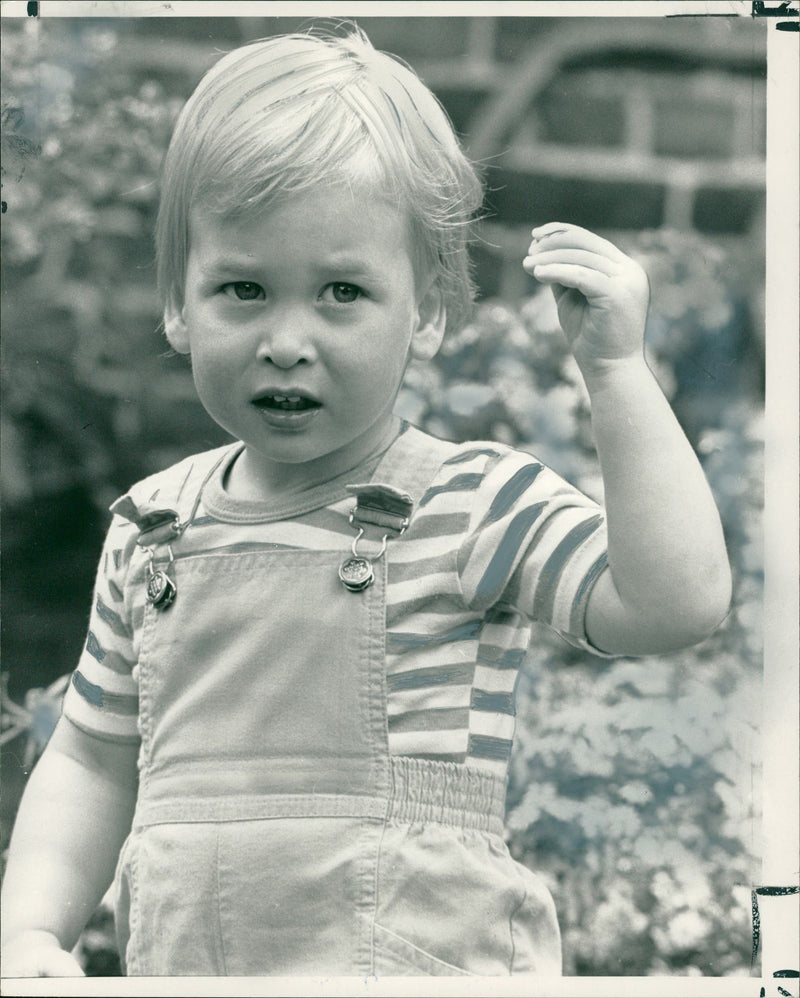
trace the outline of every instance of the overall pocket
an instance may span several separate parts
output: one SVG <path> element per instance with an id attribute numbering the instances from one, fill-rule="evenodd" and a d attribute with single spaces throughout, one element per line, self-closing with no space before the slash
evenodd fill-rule
<path id="1" fill-rule="evenodd" d="M 519 878 L 500 838 L 490 833 L 436 822 L 413 824 L 390 822 L 384 832 L 379 863 L 375 936 L 375 972 L 391 973 L 460 974 L 506 977 L 511 971 L 513 955 L 510 918 L 520 902 Z"/>
<path id="2" fill-rule="evenodd" d="M 407 976 L 414 975 L 437 976 L 471 976 L 469 972 L 441 960 L 393 932 L 376 923 L 374 927 L 374 973 L 378 976 Z"/>
<path id="3" fill-rule="evenodd" d="M 126 974 L 130 976 L 217 976 L 226 974 L 224 947 L 220 932 L 217 865 L 218 827 L 216 823 L 182 823 L 155 825 L 134 830 L 125 845 L 118 864 L 117 931 Z"/>

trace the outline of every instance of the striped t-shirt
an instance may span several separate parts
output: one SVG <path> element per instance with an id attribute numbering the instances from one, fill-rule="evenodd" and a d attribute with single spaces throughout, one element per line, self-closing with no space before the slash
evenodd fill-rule
<path id="1" fill-rule="evenodd" d="M 418 500 L 407 532 L 389 543 L 387 552 L 386 671 L 388 742 L 390 754 L 457 762 L 498 772 L 504 772 L 513 742 L 515 681 L 528 649 L 532 620 L 544 621 L 573 643 L 588 648 L 583 622 L 591 587 L 606 566 L 606 536 L 603 512 L 594 502 L 528 454 L 493 442 L 445 445 L 442 459 Z M 349 551 L 354 532 L 348 518 L 354 502 L 345 485 L 374 470 L 376 461 L 278 507 L 233 501 L 223 490 L 223 475 L 242 448 L 239 444 L 195 456 L 141 482 L 128 493 L 134 503 L 180 496 L 183 504 L 195 493 L 192 520 L 173 548 L 178 573 L 182 556 L 262 547 Z M 138 655 L 145 604 L 145 581 L 148 557 L 137 544 L 138 526 L 115 514 L 102 552 L 86 644 L 65 700 L 64 715 L 89 734 L 116 741 L 138 741 Z M 429 455 L 433 439 L 411 427 L 402 439 L 406 457 Z"/>

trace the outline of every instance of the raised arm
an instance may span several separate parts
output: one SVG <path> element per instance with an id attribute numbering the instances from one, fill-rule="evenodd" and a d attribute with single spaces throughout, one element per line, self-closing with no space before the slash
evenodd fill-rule
<path id="1" fill-rule="evenodd" d="M 82 975 L 81 968 L 68 951 L 74 947 L 81 932 L 111 882 L 120 848 L 131 826 L 137 790 L 137 746 L 92 739 L 63 717 L 27 783 L 14 828 L 2 891 L 2 973 L 4 977 L 63 976 Z"/>
<path id="2" fill-rule="evenodd" d="M 589 599 L 586 615 L 587 636 L 594 645 L 609 653 L 637 655 L 670 651 L 706 638 L 728 613 L 731 587 L 730 569 L 717 508 L 698 460 L 644 359 L 643 340 L 649 292 L 647 278 L 642 268 L 605 239 L 575 226 L 554 222 L 536 229 L 523 267 L 539 281 L 552 285 L 560 320 L 590 395 L 593 431 L 603 478 L 608 531 L 609 570 L 600 576 Z"/>

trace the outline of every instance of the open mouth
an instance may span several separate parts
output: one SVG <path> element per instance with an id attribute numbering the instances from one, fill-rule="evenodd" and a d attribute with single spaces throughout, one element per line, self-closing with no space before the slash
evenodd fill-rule
<path id="1" fill-rule="evenodd" d="M 267 423 L 277 428 L 294 429 L 301 429 L 314 418 L 321 408 L 321 403 L 312 397 L 297 393 L 286 394 L 268 393 L 253 399 L 253 403 Z"/>
<path id="2" fill-rule="evenodd" d="M 254 404 L 259 408 L 278 413 L 300 413 L 319 408 L 321 404 L 314 399 L 300 395 L 266 395 L 254 400 Z"/>

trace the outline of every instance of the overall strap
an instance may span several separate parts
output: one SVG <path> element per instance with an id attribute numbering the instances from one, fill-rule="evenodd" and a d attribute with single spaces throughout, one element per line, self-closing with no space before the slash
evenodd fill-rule
<path id="1" fill-rule="evenodd" d="M 379 558 L 386 552 L 388 539 L 398 537 L 405 532 L 422 497 L 443 461 L 457 450 L 457 446 L 429 436 L 404 421 L 399 435 L 384 455 L 368 483 L 348 485 L 347 490 L 355 496 L 355 504 L 350 511 L 350 523 L 357 533 L 352 546 L 352 557 L 348 558 L 340 565 L 339 576 L 345 587 L 353 592 L 359 592 L 371 585 L 375 578 L 371 559 Z M 357 546 L 363 536 L 371 540 L 380 540 L 381 546 L 379 553 L 368 556 L 358 553 Z"/>
<path id="2" fill-rule="evenodd" d="M 226 446 L 194 455 L 165 470 L 139 482 L 110 506 L 111 512 L 133 522 L 139 529 L 139 545 L 146 546 L 168 543 L 182 532 L 196 513 L 204 485 L 221 464 L 238 445 Z"/>
<path id="3" fill-rule="evenodd" d="M 415 509 L 443 462 L 454 455 L 458 450 L 460 445 L 431 436 L 406 423 L 397 439 L 384 456 L 373 475 L 372 482 L 388 485 L 407 493 L 411 496 Z"/>

